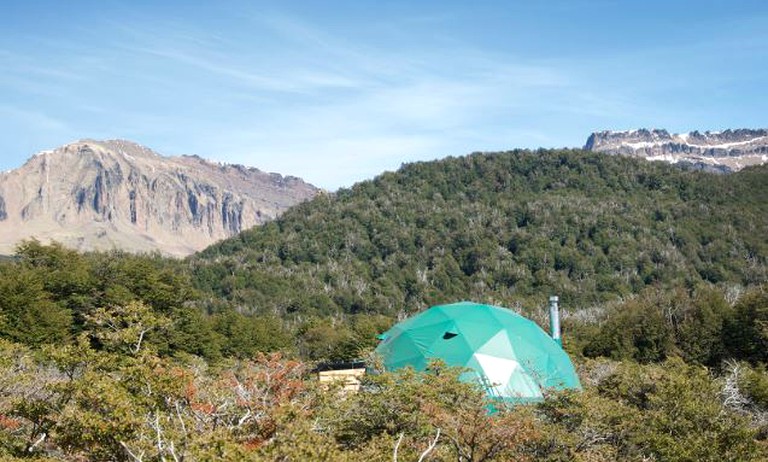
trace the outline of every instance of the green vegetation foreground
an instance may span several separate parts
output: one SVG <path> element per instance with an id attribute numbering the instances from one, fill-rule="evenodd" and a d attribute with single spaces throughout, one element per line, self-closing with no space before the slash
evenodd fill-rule
<path id="1" fill-rule="evenodd" d="M 459 371 L 434 364 L 422 375 L 410 370 L 367 376 L 361 393 L 342 395 L 338 389 L 324 389 L 308 376 L 304 363 L 264 354 L 248 361 L 235 361 L 212 369 L 193 357 L 174 360 L 162 357 L 142 343 L 142 333 L 151 328 L 162 329 L 163 319 L 146 322 L 146 306 L 134 303 L 117 314 L 100 313 L 91 320 L 102 349 L 94 350 L 84 336 L 66 348 L 43 348 L 37 352 L 0 340 L 0 456 L 5 460 L 111 460 L 134 461 L 169 460 L 295 461 L 486 460 L 681 461 L 766 460 L 768 448 L 765 444 L 768 378 L 745 365 L 736 363 L 724 379 L 714 379 L 705 369 L 676 360 L 645 366 L 601 360 L 585 362 L 581 371 L 585 392 L 555 394 L 542 404 L 509 408 L 489 402 L 479 387 L 457 381 Z"/>

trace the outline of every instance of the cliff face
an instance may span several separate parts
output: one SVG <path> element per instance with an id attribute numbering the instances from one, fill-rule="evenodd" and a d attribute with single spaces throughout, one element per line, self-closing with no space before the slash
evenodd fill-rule
<path id="1" fill-rule="evenodd" d="M 701 132 L 695 131 L 683 134 L 671 134 L 665 130 L 641 129 L 621 132 L 608 131 L 596 132 L 590 135 L 584 148 L 587 150 L 619 155 L 642 157 L 652 160 L 660 160 L 672 163 L 686 163 L 702 169 L 724 172 L 736 171 L 747 166 L 765 163 L 768 159 L 768 130 L 737 129 L 720 132 Z"/>
<path id="2" fill-rule="evenodd" d="M 267 173 L 237 165 L 222 165 L 209 162 L 195 156 L 165 157 L 132 142 L 118 140 L 106 141 L 84 140 L 37 154 L 18 169 L 0 174 L 0 254 L 9 254 L 19 240 L 33 237 L 45 242 L 52 239 L 72 248 L 87 250 L 117 248 L 137 252 L 156 250 L 168 255 L 185 256 L 241 231 L 274 218 L 289 207 L 314 196 L 320 190 L 297 178 Z"/>

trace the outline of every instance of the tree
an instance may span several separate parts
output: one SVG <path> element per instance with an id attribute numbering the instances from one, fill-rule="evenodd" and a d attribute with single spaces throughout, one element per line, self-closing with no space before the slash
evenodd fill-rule
<path id="1" fill-rule="evenodd" d="M 43 280 L 40 274 L 33 270 L 4 265 L 0 265 L 0 315 L 2 319 L 0 326 L 0 335 L 11 340 L 31 345 L 40 345 L 48 343 L 62 343 L 69 338 L 72 325 L 72 319 L 70 311 L 53 302 L 45 290 Z"/>
<path id="2" fill-rule="evenodd" d="M 757 287 L 740 298 L 734 307 L 734 315 L 727 327 L 726 338 L 731 354 L 738 359 L 744 359 L 754 363 L 768 363 L 768 293 L 761 287 Z"/>

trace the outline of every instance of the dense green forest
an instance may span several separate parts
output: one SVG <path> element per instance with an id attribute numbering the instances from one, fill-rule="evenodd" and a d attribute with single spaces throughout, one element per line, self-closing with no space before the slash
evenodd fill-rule
<path id="1" fill-rule="evenodd" d="M 0 457 L 45 460 L 398 460 L 503 460 L 765 460 L 768 456 L 768 209 L 768 166 L 751 168 L 732 175 L 717 175 L 634 159 L 567 150 L 479 154 L 415 164 L 297 206 L 272 223 L 242 233 L 185 260 L 114 252 L 81 253 L 31 240 L 20 244 L 13 258 L 0 261 Z M 343 397 L 314 383 L 310 369 L 319 361 L 368 357 L 377 336 L 399 318 L 438 303 L 468 300 L 508 306 L 546 325 L 543 306 L 551 293 L 560 295 L 564 308 L 565 346 L 577 365 L 585 392 L 555 394 L 542 404 L 513 408 L 487 402 L 478 386 L 456 383 L 457 371 L 437 364 L 426 375 L 405 371 L 367 376 L 364 392 Z"/>
<path id="2" fill-rule="evenodd" d="M 573 151 L 516 151 L 493 154 L 478 154 L 413 165 L 295 207 L 277 221 L 214 245 L 192 259 L 196 287 L 250 311 L 280 315 L 380 313 L 391 316 L 458 299 L 489 301 L 507 306 L 538 307 L 547 294 L 559 293 L 565 305 L 578 309 L 637 293 L 647 286 L 693 287 L 700 283 L 749 286 L 766 280 L 768 251 L 768 168 L 761 167 L 726 176 L 677 169 L 666 164 Z"/>

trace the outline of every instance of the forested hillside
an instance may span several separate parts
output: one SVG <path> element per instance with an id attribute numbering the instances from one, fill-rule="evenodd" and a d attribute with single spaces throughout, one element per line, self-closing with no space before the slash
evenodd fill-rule
<path id="1" fill-rule="evenodd" d="M 566 308 L 576 311 L 642 291 L 645 287 L 693 287 L 704 282 L 724 287 L 756 285 L 766 281 L 768 252 L 768 167 L 751 168 L 730 176 L 683 170 L 661 163 L 567 150 L 549 151 L 542 150 L 481 154 L 415 164 L 295 207 L 275 222 L 250 230 L 207 249 L 191 260 L 196 287 L 247 312 L 289 315 L 378 313 L 390 316 L 413 312 L 438 303 L 469 299 L 525 309 L 542 306 L 548 294 L 559 294 Z"/>

